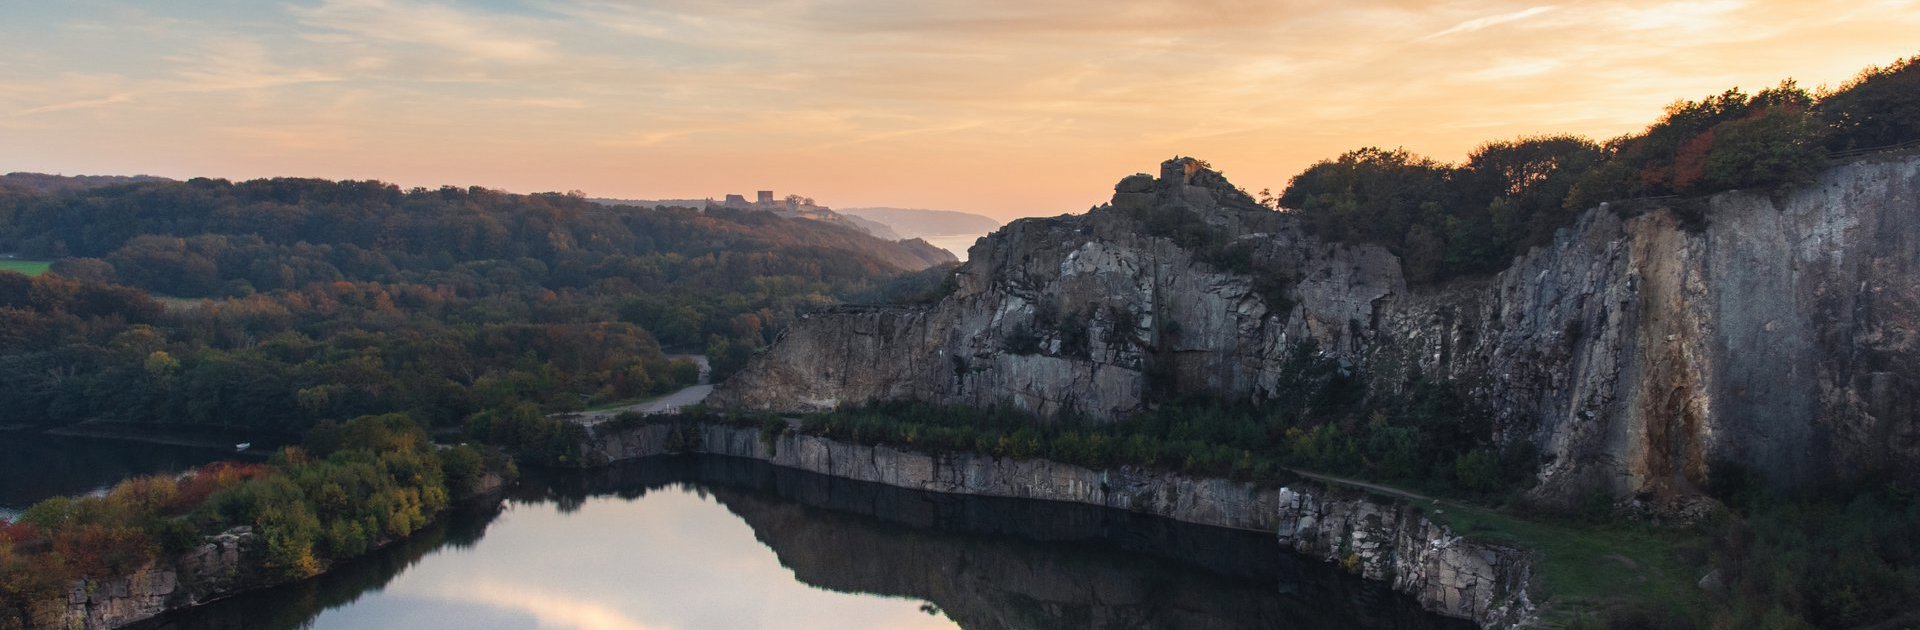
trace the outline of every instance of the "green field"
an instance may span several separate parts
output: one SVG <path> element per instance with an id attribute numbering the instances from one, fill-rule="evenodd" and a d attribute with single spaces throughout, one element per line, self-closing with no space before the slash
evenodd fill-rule
<path id="1" fill-rule="evenodd" d="M 37 276 L 47 271 L 50 265 L 49 261 L 5 260 L 0 260 L 0 270 L 16 272 L 31 276 Z"/>
<path id="2" fill-rule="evenodd" d="M 1418 505 L 1433 505 L 1428 516 L 1469 538 L 1517 546 L 1532 554 L 1536 562 L 1534 603 L 1541 606 L 1541 621 L 1545 627 L 1588 628 L 1610 606 L 1620 604 L 1677 618 L 1702 611 L 1701 591 L 1695 585 L 1703 573 L 1702 561 L 1685 561 L 1687 555 L 1703 555 L 1705 541 L 1697 530 L 1617 523 L 1586 523 L 1551 517 L 1527 518 L 1457 501 L 1435 499 L 1396 488 L 1301 472 L 1312 477 L 1399 500 L 1412 500 Z"/>
<path id="3" fill-rule="evenodd" d="M 1580 622 L 1611 604 L 1635 604 L 1670 615 L 1684 615 L 1701 609 L 1700 590 L 1693 586 L 1704 571 L 1697 562 L 1683 561 L 1681 548 L 1701 546 L 1698 536 L 1682 530 L 1622 525 L 1595 525 L 1524 519 L 1491 510 L 1448 502 L 1438 518 L 1457 532 L 1476 539 L 1515 544 L 1536 554 L 1541 591 L 1535 604 L 1543 604 L 1542 620 L 1548 626 L 1583 627 Z"/>

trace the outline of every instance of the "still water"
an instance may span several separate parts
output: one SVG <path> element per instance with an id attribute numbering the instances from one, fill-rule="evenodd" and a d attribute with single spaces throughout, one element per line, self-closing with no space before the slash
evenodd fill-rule
<path id="1" fill-rule="evenodd" d="M 236 456 L 232 449 L 163 445 L 129 441 L 62 437 L 23 432 L 0 431 L 0 518 L 10 519 L 35 502 L 57 495 L 81 495 L 102 492 L 121 480 L 134 476 L 149 474 L 176 474 L 192 467 Z"/>
<path id="2" fill-rule="evenodd" d="M 633 630 L 675 629 L 1170 628 L 1456 628 L 1468 626 L 1422 613 L 1410 599 L 1283 552 L 1269 536 L 1188 525 L 1084 506 L 919 493 L 774 468 L 755 461 L 707 457 L 655 459 L 596 473 L 546 475 L 528 479 L 501 505 L 464 509 L 425 534 L 306 582 L 232 598 L 143 625 L 148 630 L 419 628 Z"/>
<path id="3" fill-rule="evenodd" d="M 930 236 L 923 239 L 935 246 L 946 250 L 953 254 L 962 262 L 968 260 L 969 250 L 983 234 L 965 234 L 961 235 Z"/>

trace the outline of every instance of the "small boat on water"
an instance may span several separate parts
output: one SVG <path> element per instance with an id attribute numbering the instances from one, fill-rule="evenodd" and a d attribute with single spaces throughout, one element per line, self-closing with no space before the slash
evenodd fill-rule
<path id="1" fill-rule="evenodd" d="M 235 445 L 236 452 L 243 452 L 247 450 L 251 447 L 251 442 L 243 442 Z"/>

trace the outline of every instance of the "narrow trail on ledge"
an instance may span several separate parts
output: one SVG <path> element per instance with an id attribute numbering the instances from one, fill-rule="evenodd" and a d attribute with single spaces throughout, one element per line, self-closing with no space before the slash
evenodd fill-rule
<path id="1" fill-rule="evenodd" d="M 1389 486 L 1312 472 L 1306 470 L 1291 468 L 1287 468 L 1288 471 L 1306 478 L 1411 500 L 1441 504 L 1454 505 L 1459 505 L 1452 501 L 1437 498 Z"/>

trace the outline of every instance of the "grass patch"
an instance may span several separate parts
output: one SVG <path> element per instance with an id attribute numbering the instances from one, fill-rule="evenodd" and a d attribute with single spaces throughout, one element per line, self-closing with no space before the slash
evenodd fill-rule
<path id="1" fill-rule="evenodd" d="M 657 400 L 666 396 L 665 394 L 659 395 L 627 399 L 602 403 L 590 406 L 582 410 L 584 412 L 596 412 L 607 411 L 629 406 L 641 404 Z"/>
<path id="2" fill-rule="evenodd" d="M 1678 618 L 1698 619 L 1707 603 L 1695 583 L 1708 570 L 1703 563 L 1689 563 L 1682 558 L 1682 550 L 1696 542 L 1696 536 L 1688 531 L 1627 525 L 1602 525 L 1529 520 L 1491 510 L 1447 502 L 1433 518 L 1474 539 L 1513 544 L 1536 553 L 1543 621 L 1550 627 L 1575 626 L 1615 605 L 1625 605 Z"/>
<path id="3" fill-rule="evenodd" d="M 23 274 L 29 276 L 37 276 L 46 272 L 50 266 L 50 261 L 10 260 L 0 260 L 0 271 L 9 271 Z"/>

